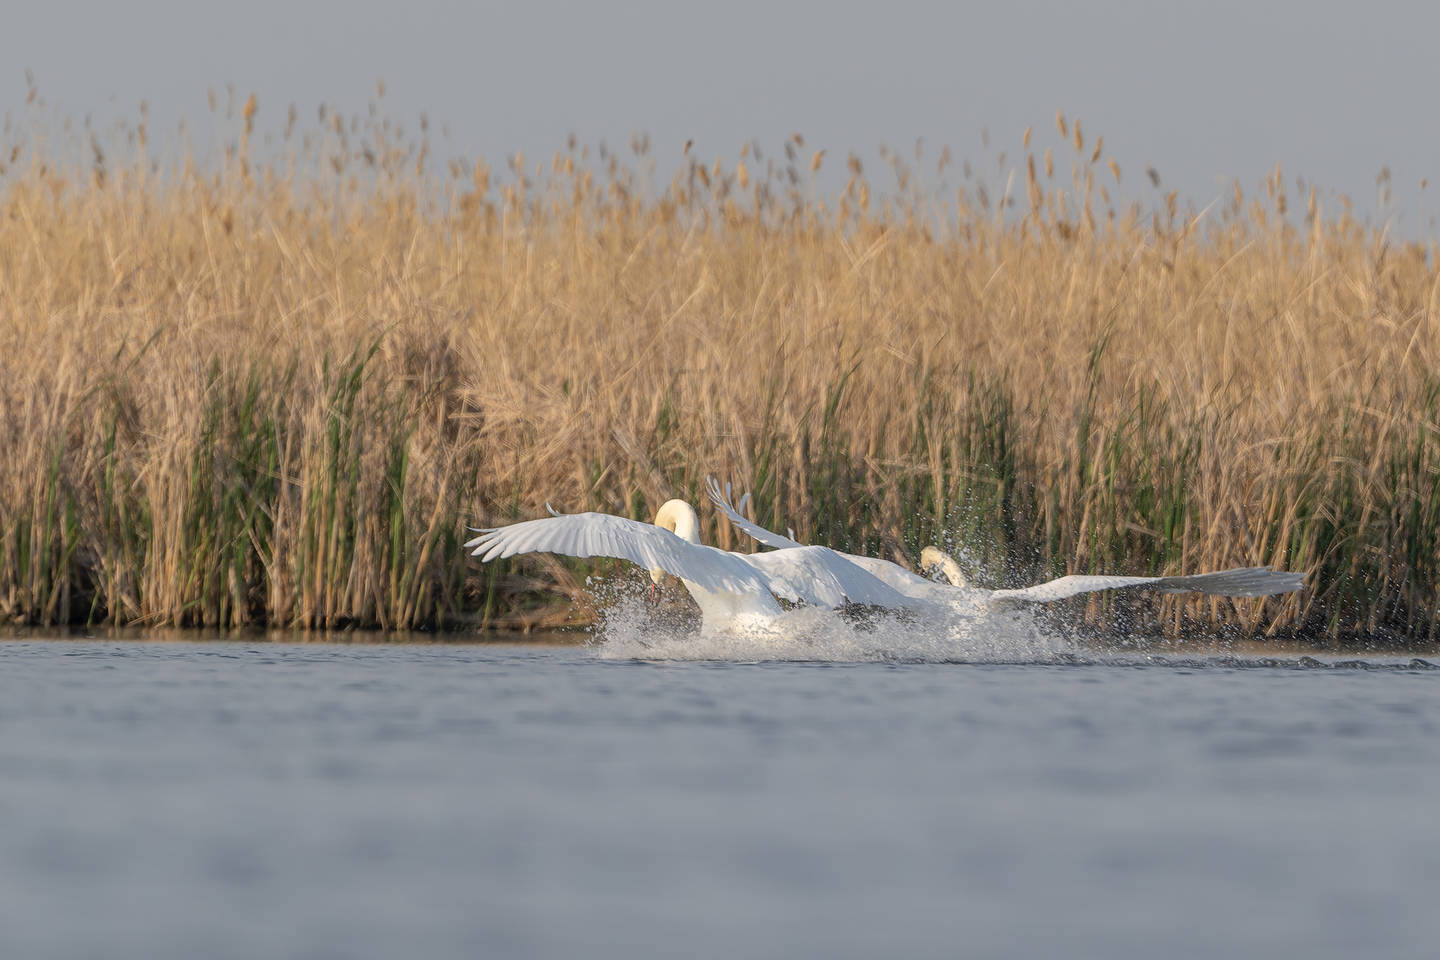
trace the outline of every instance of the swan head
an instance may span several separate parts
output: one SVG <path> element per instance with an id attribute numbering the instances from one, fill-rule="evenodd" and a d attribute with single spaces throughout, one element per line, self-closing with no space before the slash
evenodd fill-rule
<path id="1" fill-rule="evenodd" d="M 956 561 L 950 556 L 934 546 L 927 546 L 922 551 L 920 558 L 920 565 L 923 572 L 935 567 L 939 567 L 946 578 L 953 585 L 959 587 L 967 587 L 968 583 Z"/>
<path id="2" fill-rule="evenodd" d="M 657 512 L 653 523 L 657 526 L 669 530 L 687 542 L 700 544 L 698 515 L 690 504 L 681 499 L 671 499 L 662 505 Z M 657 567 L 652 567 L 649 572 L 653 583 L 657 585 L 661 582 L 663 571 Z"/>

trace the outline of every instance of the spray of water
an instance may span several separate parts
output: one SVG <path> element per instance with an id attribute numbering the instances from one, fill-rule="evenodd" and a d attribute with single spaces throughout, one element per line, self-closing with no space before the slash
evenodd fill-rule
<path id="1" fill-rule="evenodd" d="M 609 589 L 611 603 L 604 608 L 592 646 L 597 656 L 607 659 L 669 660 L 895 662 L 1046 662 L 1075 655 L 1075 646 L 1024 609 L 994 610 L 983 604 L 958 602 L 950 609 L 919 615 L 867 609 L 838 611 L 811 607 L 796 607 L 761 629 L 720 632 L 705 631 L 690 611 L 670 607 L 653 609 L 632 589 Z"/>
<path id="2" fill-rule="evenodd" d="M 598 578 L 589 582 L 601 613 L 588 647 L 598 659 L 648 661 L 974 663 L 1059 664 L 1078 666 L 1149 666 L 1194 669 L 1238 669 L 1243 668 L 1436 670 L 1440 664 L 1397 652 L 1359 660 L 1335 654 L 1276 656 L 1260 651 L 1234 652 L 1222 637 L 1209 638 L 1221 649 L 1205 654 L 1203 639 L 1196 653 L 1158 650 L 1139 637 L 1134 644 L 1096 644 L 1076 638 L 1047 608 L 1023 606 L 992 607 L 977 595 L 958 590 L 949 606 L 928 609 L 924 614 L 871 609 L 838 611 L 812 607 L 795 607 L 764 628 L 738 632 L 705 631 L 690 600 L 672 594 L 668 603 L 657 608 L 647 602 L 648 576 Z"/>

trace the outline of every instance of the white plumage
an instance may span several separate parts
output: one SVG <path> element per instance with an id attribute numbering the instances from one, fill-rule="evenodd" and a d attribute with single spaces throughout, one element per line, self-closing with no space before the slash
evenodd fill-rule
<path id="1" fill-rule="evenodd" d="M 707 589 L 737 592 L 767 592 L 767 583 L 741 556 L 689 541 L 660 526 L 602 513 L 582 513 L 546 517 L 482 531 L 464 546 L 486 562 L 526 553 L 545 552 L 583 558 L 600 556 L 627 560 L 648 569 L 655 569 L 704 585 Z"/>
<path id="2" fill-rule="evenodd" d="M 1256 598 L 1301 589 L 1304 575 L 1257 567 L 1175 577 L 1068 576 L 1028 588 L 989 591 L 967 586 L 955 561 L 931 546 L 922 554 L 922 564 L 938 563 L 953 582 L 944 584 L 928 580 L 885 560 L 842 553 L 822 546 L 807 546 L 746 520 L 713 479 L 707 482 L 708 497 L 735 527 L 774 551 L 754 554 L 731 553 L 699 543 L 699 520 L 690 504 L 676 499 L 662 505 L 653 524 L 600 513 L 560 514 L 482 531 L 464 545 L 484 562 L 537 551 L 581 557 L 601 556 L 627 560 L 648 569 L 657 584 L 664 572 L 680 578 L 700 608 L 706 631 L 771 626 L 782 610 L 776 598 L 793 603 L 835 608 L 852 603 L 894 609 L 925 610 L 964 597 L 996 604 L 1054 601 L 1098 590 L 1143 587 L 1174 593 L 1187 591 Z"/>
<path id="3" fill-rule="evenodd" d="M 768 625 L 783 612 L 776 597 L 794 603 L 834 608 L 854 603 L 898 609 L 917 605 L 914 600 L 843 555 L 822 546 L 800 547 L 763 554 L 738 554 L 703 545 L 698 538 L 698 517 L 687 502 L 672 499 L 661 507 L 653 524 L 597 513 L 559 515 L 483 530 L 464 546 L 485 561 L 534 552 L 547 552 L 579 557 L 603 556 L 628 560 L 648 569 L 657 584 L 663 572 L 679 578 L 700 608 L 704 630 L 748 629 Z"/>
<path id="4" fill-rule="evenodd" d="M 1273 570 L 1268 567 L 1237 568 L 1195 575 L 1154 577 L 1101 575 L 1068 575 L 1045 583 L 1018 589 L 985 590 L 967 586 L 954 560 L 934 547 L 927 547 L 922 554 L 922 565 L 939 564 L 954 586 L 980 593 L 991 603 L 1052 602 L 1086 593 L 1114 589 L 1145 587 L 1167 593 L 1196 592 L 1237 597 L 1260 597 L 1295 591 L 1303 587 L 1303 574 Z M 934 599 L 933 584 L 886 560 L 840 554 L 852 563 L 864 567 L 871 575 L 881 579 L 897 591 L 916 598 Z M 707 494 L 714 505 L 726 515 L 733 525 L 762 544 L 777 548 L 776 553 L 803 547 L 792 538 L 779 535 L 746 519 L 712 478 L 707 482 Z"/>
<path id="5" fill-rule="evenodd" d="M 1090 592 L 1137 587 L 1144 587 L 1166 593 L 1194 592 L 1237 597 L 1260 597 L 1295 591 L 1303 588 L 1303 574 L 1279 571 L 1266 567 L 1232 569 L 1195 575 L 1152 577 L 1095 575 L 1071 575 L 1023 589 L 1003 589 L 990 592 L 990 600 L 996 601 L 1050 602 Z"/>

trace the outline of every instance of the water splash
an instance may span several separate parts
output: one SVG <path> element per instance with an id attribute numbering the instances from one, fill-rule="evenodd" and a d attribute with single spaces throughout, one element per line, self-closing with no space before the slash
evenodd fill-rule
<path id="1" fill-rule="evenodd" d="M 1019 607 L 995 609 L 980 601 L 966 603 L 959 596 L 949 609 L 925 616 L 877 610 L 837 611 L 805 606 L 789 610 L 767 629 L 743 633 L 705 633 L 692 606 L 685 604 L 654 607 L 645 600 L 649 580 L 616 578 L 590 582 L 602 609 L 589 646 L 598 659 L 655 661 L 968 663 L 1171 668 L 1176 669 L 1400 670 L 1421 671 L 1440 670 L 1440 664 L 1410 655 L 1384 654 L 1362 658 L 1326 653 L 1277 656 L 1261 651 L 1235 652 L 1216 637 L 1217 652 L 1164 650 L 1104 649 L 1075 638 L 1042 609 Z"/>
<path id="2" fill-rule="evenodd" d="M 1054 662 L 1078 655 L 1078 647 L 1023 609 L 996 611 L 984 606 L 956 604 L 953 610 L 925 617 L 889 611 L 837 611 L 806 606 L 789 610 L 767 628 L 742 632 L 713 633 L 700 630 L 698 620 L 687 611 L 651 608 L 640 598 L 623 592 L 604 610 L 592 646 L 602 659 L 849 662 Z"/>

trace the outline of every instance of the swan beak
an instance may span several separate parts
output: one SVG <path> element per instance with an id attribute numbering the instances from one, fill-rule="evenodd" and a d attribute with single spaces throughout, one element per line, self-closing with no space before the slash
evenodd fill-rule
<path id="1" fill-rule="evenodd" d="M 659 584 L 653 582 L 647 593 L 647 598 L 650 605 L 654 606 L 658 606 L 660 598 L 660 591 Z"/>

